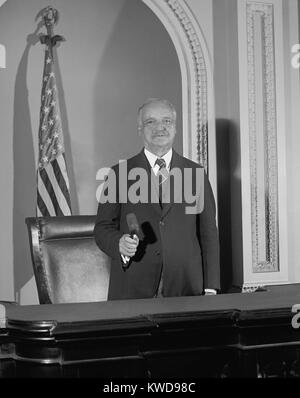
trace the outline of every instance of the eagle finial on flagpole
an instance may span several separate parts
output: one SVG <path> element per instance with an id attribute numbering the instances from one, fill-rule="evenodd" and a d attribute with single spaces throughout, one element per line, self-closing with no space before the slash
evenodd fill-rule
<path id="1" fill-rule="evenodd" d="M 51 26 L 53 27 L 58 22 L 59 16 L 58 10 L 50 6 L 48 6 L 41 11 L 44 22 L 46 26 L 46 27 Z"/>
<path id="2" fill-rule="evenodd" d="M 38 14 L 36 18 L 36 19 L 40 17 L 41 17 L 45 26 L 47 30 L 47 35 L 40 35 L 40 40 L 42 44 L 46 44 L 51 46 L 51 48 L 55 46 L 57 42 L 65 41 L 64 37 L 60 35 L 54 35 L 53 32 L 54 27 L 58 22 L 59 17 L 59 13 L 57 9 L 56 9 L 51 6 L 47 6 L 47 7 L 41 10 Z"/>

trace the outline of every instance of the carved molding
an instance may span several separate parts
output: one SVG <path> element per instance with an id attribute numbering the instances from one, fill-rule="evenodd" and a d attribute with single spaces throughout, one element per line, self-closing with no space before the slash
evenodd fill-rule
<path id="1" fill-rule="evenodd" d="M 208 166 L 208 109 L 207 88 L 208 84 L 207 73 L 207 68 L 204 57 L 200 41 L 194 26 L 186 12 L 178 0 L 164 0 L 172 11 L 179 22 L 189 43 L 189 47 L 191 51 L 194 64 L 193 67 L 194 71 L 193 82 L 196 88 L 196 108 L 195 112 L 197 120 L 196 136 L 197 148 L 197 162 L 203 165 L 207 172 Z"/>
<path id="2" fill-rule="evenodd" d="M 252 269 L 254 273 L 270 272 L 279 271 L 279 248 L 278 221 L 278 168 L 277 140 L 276 87 L 274 43 L 274 4 L 249 2 L 247 6 L 247 42 L 248 64 L 248 89 L 249 123 L 250 165 L 251 207 L 252 253 Z M 263 136 L 265 158 L 262 171 L 258 162 L 257 122 L 256 103 L 258 95 L 256 83 L 255 44 L 255 24 L 254 20 L 257 15 L 261 19 L 262 77 L 263 111 Z M 265 236 L 261 235 L 258 203 L 258 178 L 260 172 L 264 172 L 264 182 L 265 192 L 263 201 L 265 218 L 263 225 Z M 260 259 L 259 249 L 263 237 L 265 257 Z"/>

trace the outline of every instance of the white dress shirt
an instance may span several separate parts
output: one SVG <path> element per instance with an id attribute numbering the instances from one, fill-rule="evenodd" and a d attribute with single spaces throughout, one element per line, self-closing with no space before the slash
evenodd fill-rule
<path id="1" fill-rule="evenodd" d="M 166 168 L 169 172 L 170 170 L 170 165 L 172 157 L 172 147 L 164 156 L 160 157 L 159 157 L 151 152 L 145 148 L 144 147 L 144 152 L 146 157 L 155 175 L 157 175 L 157 173 L 159 169 L 159 165 L 155 163 L 158 157 L 159 158 L 164 159 L 166 163 Z"/>

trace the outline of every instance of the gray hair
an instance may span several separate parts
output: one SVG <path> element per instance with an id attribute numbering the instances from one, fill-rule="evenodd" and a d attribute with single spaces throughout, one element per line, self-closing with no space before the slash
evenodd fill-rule
<path id="1" fill-rule="evenodd" d="M 169 100 L 157 98 L 148 98 L 138 109 L 138 116 L 137 120 L 138 124 L 138 128 L 140 129 L 142 125 L 142 112 L 144 108 L 151 104 L 157 103 L 161 103 L 169 107 L 171 110 L 173 114 L 174 120 L 176 120 L 176 110 L 174 106 Z"/>

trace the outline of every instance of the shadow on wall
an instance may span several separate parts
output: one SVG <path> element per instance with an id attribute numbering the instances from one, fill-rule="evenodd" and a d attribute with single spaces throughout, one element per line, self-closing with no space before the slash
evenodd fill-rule
<path id="1" fill-rule="evenodd" d="M 94 124 L 96 128 L 94 134 L 96 166 L 101 167 L 109 167 L 118 162 L 119 159 L 126 159 L 136 154 L 142 149 L 143 143 L 137 132 L 137 114 L 138 108 L 148 97 L 159 97 L 169 99 L 177 109 L 177 128 L 178 132 L 174 144 L 175 149 L 182 154 L 182 127 L 181 73 L 176 50 L 167 32 L 161 22 L 145 4 L 138 0 L 126 0 L 115 24 L 100 61 L 98 76 L 95 85 L 94 101 L 95 107 L 94 113 L 95 117 Z"/>
<path id="2" fill-rule="evenodd" d="M 217 185 L 218 197 L 218 221 L 220 245 L 221 275 L 221 285 L 223 293 L 229 292 L 233 284 L 233 276 L 242 271 L 242 244 L 241 185 L 241 181 L 237 176 L 236 170 L 240 162 L 238 158 L 239 153 L 237 136 L 238 132 L 236 126 L 230 121 L 226 119 L 217 119 L 216 126 L 217 171 L 218 179 Z M 233 264 L 238 264 L 239 270 L 233 269 Z"/>
<path id="3" fill-rule="evenodd" d="M 13 226 L 14 264 L 14 287 L 17 301 L 19 299 L 20 291 L 33 275 L 33 270 L 31 261 L 27 229 L 25 223 L 25 217 L 36 215 L 36 174 L 35 153 L 33 143 L 33 137 L 28 96 L 27 79 L 28 59 L 31 46 L 33 46 L 40 42 L 38 32 L 42 26 L 41 21 L 34 32 L 27 37 L 27 44 L 23 53 L 17 72 L 15 84 L 14 99 L 13 147 L 14 179 Z M 56 74 L 60 103 L 65 143 L 66 154 L 70 153 L 70 143 L 68 126 L 66 114 L 66 109 L 60 75 L 59 68 L 57 65 L 56 70 Z M 70 182 L 70 186 L 73 187 L 73 197 L 71 196 L 73 213 L 78 212 L 78 204 L 74 182 L 73 164 L 69 161 L 68 169 Z M 55 52 L 55 58 L 57 62 L 57 57 Z"/>
<path id="4" fill-rule="evenodd" d="M 42 24 L 39 24 L 35 32 L 27 36 L 27 44 L 23 53 L 17 72 L 15 84 L 14 101 L 13 143 L 14 184 L 13 223 L 14 266 L 14 270 L 15 294 L 20 292 L 21 287 L 31 278 L 33 273 L 29 249 L 29 245 L 27 235 L 27 229 L 25 225 L 25 217 L 35 214 L 36 192 L 36 185 L 35 174 L 36 170 L 29 105 L 28 98 L 27 77 L 28 59 L 30 47 L 36 44 L 39 40 L 37 33 Z"/>

